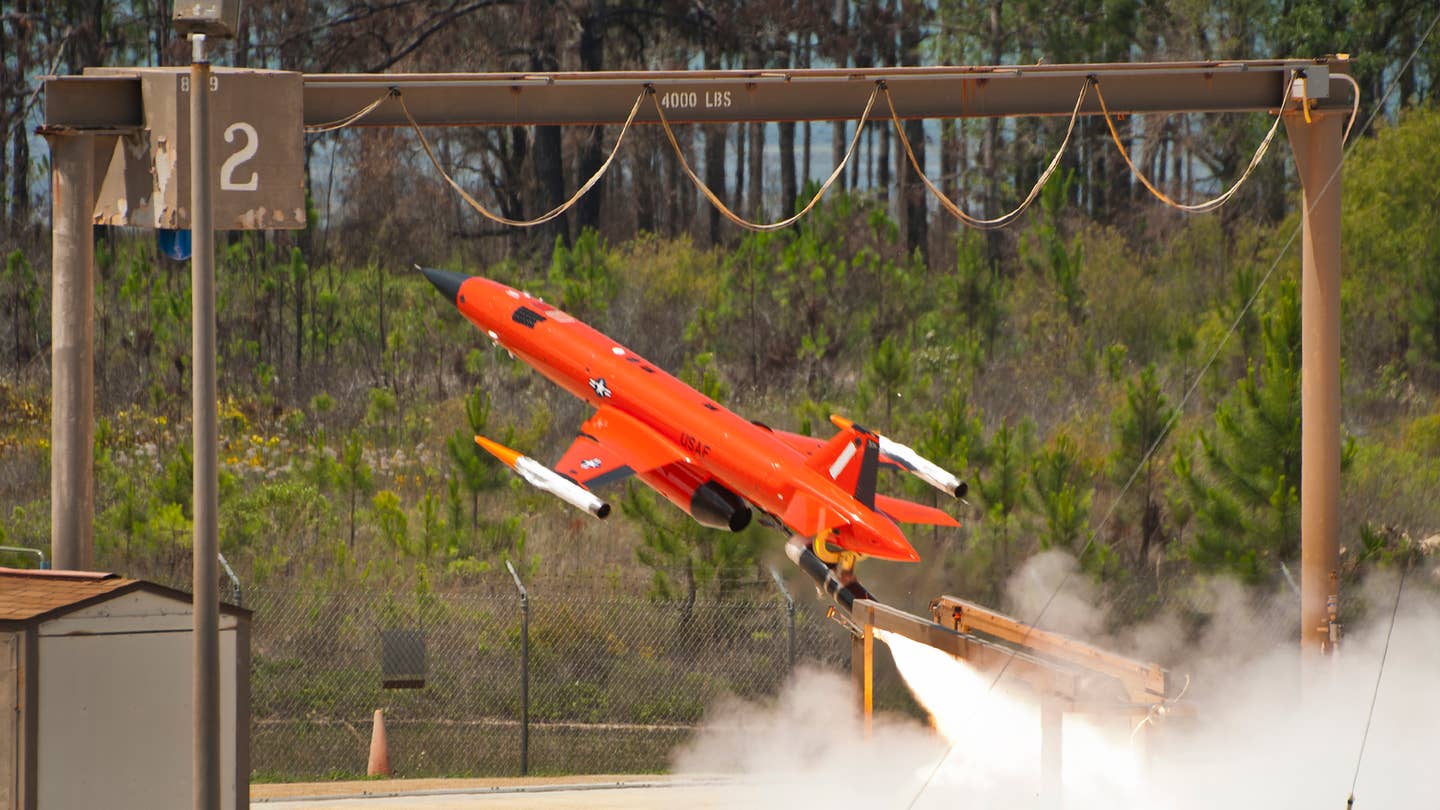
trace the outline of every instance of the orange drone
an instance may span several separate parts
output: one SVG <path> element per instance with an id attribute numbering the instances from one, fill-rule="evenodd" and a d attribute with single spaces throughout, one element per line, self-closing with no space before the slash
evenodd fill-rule
<path id="1" fill-rule="evenodd" d="M 593 490 L 633 475 L 707 527 L 740 532 L 758 511 L 763 522 L 788 534 L 787 555 L 848 611 L 855 599 L 869 596 L 853 575 L 855 562 L 865 557 L 911 562 L 920 560 L 896 522 L 956 526 L 957 520 L 937 509 L 875 493 L 878 467 L 886 465 L 907 471 L 954 498 L 963 497 L 967 484 L 911 449 L 839 416 L 830 417 L 840 431 L 828 441 L 776 430 L 740 417 L 603 334 L 534 296 L 484 278 L 425 268 L 427 279 L 491 340 L 597 410 L 553 468 L 478 435 L 475 441 L 533 486 L 604 519 L 611 509 Z"/>

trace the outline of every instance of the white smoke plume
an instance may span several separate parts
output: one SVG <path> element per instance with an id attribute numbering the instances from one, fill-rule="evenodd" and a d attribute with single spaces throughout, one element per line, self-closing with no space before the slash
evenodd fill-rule
<path id="1" fill-rule="evenodd" d="M 1350 596 L 1370 605 L 1365 623 L 1347 629 L 1341 653 L 1302 673 L 1295 640 L 1269 641 L 1244 623 L 1253 614 L 1254 595 L 1233 584 L 1213 583 L 1206 595 L 1214 615 L 1197 642 L 1172 615 L 1102 642 L 1107 649 L 1135 658 L 1153 658 L 1193 676 L 1193 685 L 1180 705 L 1190 716 L 1172 717 L 1132 735 L 1134 720 L 1098 720 L 1067 714 L 1063 725 L 1065 810 L 1344 807 L 1351 788 L 1397 585 L 1393 575 L 1373 577 Z M 920 703 L 932 713 L 933 728 L 904 718 L 878 717 L 871 737 L 865 738 L 847 678 L 803 669 L 776 700 L 762 704 L 733 701 L 713 710 L 706 728 L 675 759 L 678 773 L 736 774 L 747 808 L 820 807 L 833 802 L 877 808 L 1051 808 L 1040 794 L 1040 731 L 1038 703 L 1004 679 L 992 690 L 991 678 L 925 646 L 888 639 L 894 659 Z M 1416 578 L 1408 583 L 1394 629 L 1355 791 L 1356 809 L 1440 808 L 1440 600 Z M 1046 554 L 1025 567 L 1010 584 L 1007 609 L 1023 620 L 1032 619 L 1050 593 L 1063 584 L 1041 625 L 1095 640 L 1105 619 L 1084 574 L 1065 575 L 1073 561 Z"/>

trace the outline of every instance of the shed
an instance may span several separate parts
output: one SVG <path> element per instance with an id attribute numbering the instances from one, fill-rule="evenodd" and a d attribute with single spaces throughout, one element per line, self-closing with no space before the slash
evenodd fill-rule
<path id="1" fill-rule="evenodd" d="M 191 595 L 156 584 L 105 573 L 0 569 L 0 810 L 100 807 L 130 809 L 190 806 L 193 802 L 193 623 Z M 221 696 L 221 807 L 242 810 L 249 805 L 249 610 L 222 603 L 220 613 Z"/>

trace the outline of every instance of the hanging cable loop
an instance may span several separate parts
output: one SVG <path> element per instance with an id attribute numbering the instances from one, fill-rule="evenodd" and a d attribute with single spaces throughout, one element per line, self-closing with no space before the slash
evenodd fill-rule
<path id="1" fill-rule="evenodd" d="M 692 169 L 656 96 L 652 98 L 659 120 L 684 172 L 695 186 L 718 211 L 733 224 L 751 231 L 768 232 L 781 230 L 790 226 L 810 212 L 818 203 L 836 180 L 840 177 L 856 152 L 866 123 L 876 99 L 883 87 L 883 82 L 877 82 L 869 97 L 857 123 L 855 134 L 844 156 L 810 201 L 800 210 L 791 216 L 773 223 L 760 223 L 747 220 L 734 212 L 719 197 Z"/>
<path id="2" fill-rule="evenodd" d="M 441 165 L 422 129 L 408 108 L 403 95 L 396 90 L 395 95 L 409 124 L 416 134 L 426 155 L 445 181 L 475 210 L 483 216 L 497 223 L 515 227 L 533 227 L 552 221 L 567 212 L 594 186 L 609 169 L 637 115 L 644 99 L 652 91 L 648 88 L 638 95 L 607 158 L 591 177 L 565 201 L 538 217 L 527 220 L 511 219 L 491 211 L 469 194 Z"/>
<path id="3" fill-rule="evenodd" d="M 1341 140 L 1342 146 L 1348 142 L 1353 127 L 1358 117 L 1361 91 L 1357 81 L 1350 74 L 1340 73 L 1332 74 L 1332 78 L 1339 78 L 1349 83 L 1352 89 L 1352 111 Z"/>
<path id="4" fill-rule="evenodd" d="M 1275 120 L 1240 177 L 1225 191 L 1218 196 L 1200 203 L 1188 204 L 1178 202 L 1161 191 L 1133 162 L 1119 135 L 1104 98 L 1100 83 L 1095 80 L 1095 91 L 1106 123 L 1116 148 L 1130 171 L 1150 193 L 1163 203 L 1175 209 L 1189 213 L 1203 213 L 1215 210 L 1229 201 L 1250 176 L 1266 154 L 1284 117 L 1277 113 Z M 1297 76 L 1292 75 L 1286 86 L 1280 105 L 1281 110 L 1289 99 Z"/>
<path id="5" fill-rule="evenodd" d="M 1035 200 L 1056 169 L 1069 144 L 1090 84 L 1093 79 L 1093 75 L 1082 85 L 1071 115 L 1064 137 L 1055 154 L 1030 191 L 1017 208 L 1003 215 L 990 219 L 980 218 L 967 213 L 946 196 L 928 177 L 921 166 L 903 127 L 888 89 L 882 84 L 891 119 L 911 165 L 924 184 L 947 212 L 968 226 L 980 230 L 995 230 L 1006 227 L 1020 217 Z"/>
<path id="6" fill-rule="evenodd" d="M 359 122 L 391 97 L 398 97 L 400 93 L 397 87 L 391 86 L 385 93 L 357 111 L 345 117 L 322 124 L 305 126 L 304 131 L 311 134 L 325 133 L 345 128 Z"/>

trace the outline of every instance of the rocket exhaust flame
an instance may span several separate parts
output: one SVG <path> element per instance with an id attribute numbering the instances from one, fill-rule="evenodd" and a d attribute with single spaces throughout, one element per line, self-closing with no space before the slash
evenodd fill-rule
<path id="1" fill-rule="evenodd" d="M 950 752 L 935 773 L 935 785 L 974 784 L 978 779 L 994 786 L 1015 785 L 1017 804 L 1029 805 L 1040 782 L 1041 723 L 1039 706 L 990 686 L 991 678 L 945 652 L 894 633 L 876 629 L 876 637 L 887 644 L 899 672 L 919 704 L 930 714 L 935 729 L 951 744 Z M 1134 797 L 1141 784 L 1140 756 L 1128 745 L 1128 729 L 1100 729 L 1073 715 L 1066 718 L 1063 734 L 1064 786 L 1067 800 L 1076 799 L 1078 805 L 1090 806 L 1085 800 L 1106 794 L 1115 799 Z"/>
<path id="2" fill-rule="evenodd" d="M 1063 807 L 1069 810 L 1210 810 L 1214 808 L 1342 808 L 1357 776 L 1355 810 L 1435 807 L 1440 784 L 1434 753 L 1440 749 L 1440 692 L 1433 688 L 1440 665 L 1440 600 L 1432 593 L 1406 589 L 1383 671 L 1389 614 L 1353 623 L 1345 656 L 1315 662 L 1306 688 L 1293 646 L 1256 631 L 1250 598 L 1293 611 L 1292 594 L 1249 591 L 1229 582 L 1219 587 L 1206 630 L 1195 638 L 1169 616 L 1141 628 L 1133 643 L 1151 654 L 1185 647 L 1183 664 L 1197 675 L 1189 702 L 1199 710 L 1190 719 L 1174 718 L 1157 731 L 1145 728 L 1129 743 L 1134 717 L 1091 726 L 1084 715 L 1067 714 L 1062 725 Z M 842 699 L 853 686 L 841 673 L 801 667 L 773 700 L 724 699 L 709 714 L 701 731 L 676 754 L 674 772 L 690 775 L 734 774 L 736 788 L 713 806 L 782 810 L 798 807 L 987 808 L 1026 810 L 1058 806 L 1040 795 L 1040 708 L 1004 690 L 1017 682 L 1007 676 L 991 691 L 989 675 L 923 645 L 876 632 L 914 692 L 935 718 L 933 731 L 892 712 L 878 712 L 868 738 L 852 701 Z M 1383 570 L 1357 588 L 1386 608 L 1394 597 L 1398 572 Z M 1358 749 L 1380 673 L 1384 673 L 1363 763 Z M 1011 598 L 1024 601 L 1023 582 Z"/>

